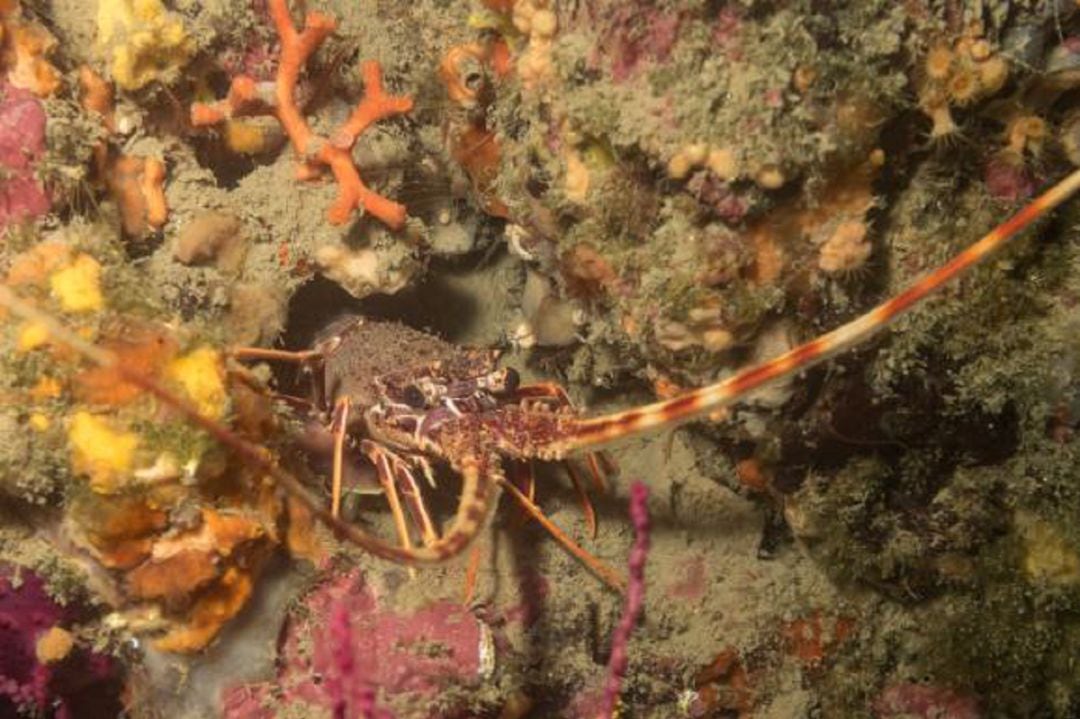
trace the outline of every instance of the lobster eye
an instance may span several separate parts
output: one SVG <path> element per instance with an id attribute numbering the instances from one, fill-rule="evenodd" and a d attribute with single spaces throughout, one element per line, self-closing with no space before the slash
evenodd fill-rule
<path id="1" fill-rule="evenodd" d="M 516 391 L 520 385 L 520 375 L 514 368 L 506 368 L 504 381 L 505 385 L 505 392 L 512 393 Z"/>
<path id="2" fill-rule="evenodd" d="M 480 89 L 484 81 L 484 77 L 482 73 L 476 70 L 465 73 L 462 79 L 466 88 L 475 93 Z"/>
<path id="3" fill-rule="evenodd" d="M 421 390 L 414 385 L 408 385 L 403 389 L 402 396 L 404 402 L 413 408 L 421 408 L 425 406 L 426 402 L 425 397 Z"/>

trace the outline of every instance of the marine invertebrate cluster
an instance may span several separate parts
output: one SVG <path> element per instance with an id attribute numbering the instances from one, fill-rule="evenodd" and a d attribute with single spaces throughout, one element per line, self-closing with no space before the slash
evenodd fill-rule
<path id="1" fill-rule="evenodd" d="M 23 18 L 20 4 L 15 0 L 0 5 L 0 72 L 4 73 L 0 85 L 0 168 L 4 175 L 0 188 L 0 232 L 14 224 L 43 215 L 50 209 L 51 199 L 39 175 L 40 165 L 45 153 L 46 113 L 38 99 L 52 95 L 60 85 L 60 73 L 47 58 L 57 45 L 55 39 L 37 23 Z"/>
<path id="2" fill-rule="evenodd" d="M 901 717 L 940 717 L 944 719 L 978 719 L 984 715 L 976 698 L 971 695 L 950 688 L 909 682 L 891 686 L 885 689 L 872 703 L 876 719 L 901 719 Z"/>
<path id="3" fill-rule="evenodd" d="M 514 27 L 528 38 L 526 46 L 517 59 L 516 65 L 523 87 L 529 92 L 541 92 L 549 88 L 554 82 L 555 69 L 551 58 L 553 42 L 558 30 L 558 21 L 555 5 L 547 0 L 518 0 L 513 4 L 512 19 Z"/>
<path id="4" fill-rule="evenodd" d="M 881 123 L 907 79 L 894 62 L 907 43 L 902 15 L 879 3 L 856 11 L 811 30 L 792 32 L 783 12 L 749 16 L 732 7 L 653 7 L 645 3 L 612 3 L 596 0 L 571 10 L 520 2 L 483 20 L 482 27 L 506 40 L 515 71 L 501 82 L 485 84 L 484 131 L 500 143 L 493 184 L 514 223 L 529 230 L 535 272 L 549 276 L 560 294 L 581 302 L 585 342 L 590 336 L 634 347 L 631 371 L 664 374 L 683 384 L 706 383 L 716 375 L 715 357 L 755 342 L 767 316 L 783 306 L 812 301 L 813 290 L 797 279 L 807 272 L 841 281 L 865 265 L 873 246 L 868 217 L 872 192 L 831 219 L 811 211 L 816 205 L 833 203 L 829 188 L 884 156 L 874 145 Z M 535 15 L 541 36 L 551 29 L 544 91 L 525 81 L 522 66 L 533 44 Z M 833 56 L 831 39 L 839 35 L 888 38 Z"/>
<path id="5" fill-rule="evenodd" d="M 451 114 L 446 131 L 448 147 L 453 158 L 467 174 L 485 212 L 493 216 L 508 217 L 508 208 L 495 194 L 494 184 L 499 171 L 501 156 L 500 140 L 489 126 L 488 109 L 493 98 L 494 82 L 508 77 L 513 70 L 507 43 L 501 39 L 454 46 L 445 53 L 439 66 L 439 76 L 445 86 L 448 98 L 457 107 Z"/>
<path id="6" fill-rule="evenodd" d="M 301 159 L 299 175 L 302 179 L 312 179 L 319 176 L 323 167 L 330 169 L 338 185 L 338 198 L 328 211 L 328 218 L 333 225 L 347 222 L 355 210 L 362 209 L 393 229 L 399 229 L 406 221 L 405 207 L 370 190 L 363 182 L 351 155 L 352 148 L 359 136 L 374 123 L 386 118 L 407 113 L 413 107 L 411 98 L 388 95 L 383 88 L 381 66 L 375 61 L 366 61 L 361 68 L 364 85 L 364 96 L 347 120 L 327 138 L 317 134 L 305 119 L 297 95 L 299 76 L 308 59 L 335 29 L 335 21 L 327 15 L 311 11 L 305 18 L 303 29 L 298 31 L 293 24 L 286 0 L 269 0 L 269 11 L 282 46 L 281 55 L 273 88 L 262 86 L 251 77 L 239 75 L 232 80 L 228 98 L 215 103 L 195 103 L 191 109 L 192 125 L 211 127 L 235 116 L 267 114 L 277 117 Z"/>
<path id="7" fill-rule="evenodd" d="M 738 179 L 741 174 L 741 163 L 734 150 L 729 147 L 710 147 L 702 143 L 692 143 L 682 147 L 667 161 L 667 174 L 673 179 L 686 179 L 695 168 L 706 167 L 716 177 L 725 182 Z M 771 182 L 766 174 L 761 176 L 766 180 L 763 184 L 773 190 L 784 183 L 773 177 Z"/>
<path id="8" fill-rule="evenodd" d="M 919 105 L 932 121 L 930 135 L 932 139 L 946 138 L 958 131 L 950 107 L 966 107 L 994 95 L 1004 87 L 1010 72 L 1009 62 L 976 27 L 972 27 L 952 44 L 942 41 L 934 44 L 926 54 L 919 89 Z"/>

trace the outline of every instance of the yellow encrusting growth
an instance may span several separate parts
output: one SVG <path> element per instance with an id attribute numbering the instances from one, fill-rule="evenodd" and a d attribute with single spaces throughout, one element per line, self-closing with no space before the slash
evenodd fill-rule
<path id="1" fill-rule="evenodd" d="M 28 352 L 38 348 L 45 344 L 49 337 L 47 328 L 42 324 L 35 322 L 29 322 L 22 325 L 16 340 L 16 349 L 20 352 Z"/>
<path id="2" fill-rule="evenodd" d="M 167 80 L 188 62 L 195 49 L 195 43 L 188 33 L 179 16 L 166 10 L 161 0 L 99 0 L 97 19 L 99 49 L 110 66 L 112 77 L 118 86 L 127 90 L 137 90 L 154 81 Z"/>
<path id="3" fill-rule="evenodd" d="M 101 266 L 93 257 L 81 253 L 70 265 L 55 272 L 50 279 L 51 291 L 66 312 L 92 312 L 101 310 L 105 304 L 100 286 Z"/>
<path id="4" fill-rule="evenodd" d="M 72 463 L 74 471 L 88 475 L 92 489 L 100 493 L 109 493 L 118 489 L 125 475 L 131 471 L 139 439 L 134 433 L 115 429 L 101 418 L 84 410 L 74 413 L 70 422 L 68 437 L 72 452 Z"/>
<path id="5" fill-rule="evenodd" d="M 1028 577 L 1034 581 L 1062 585 L 1074 585 L 1080 582 L 1080 556 L 1056 527 L 1051 524 L 1023 511 L 1017 517 L 1017 523 L 1024 545 L 1023 567 Z"/>
<path id="6" fill-rule="evenodd" d="M 166 375 L 179 385 L 203 415 L 215 419 L 221 419 L 225 413 L 227 396 L 223 376 L 221 357 L 219 351 L 207 346 L 202 346 L 183 356 L 175 359 L 169 364 Z"/>

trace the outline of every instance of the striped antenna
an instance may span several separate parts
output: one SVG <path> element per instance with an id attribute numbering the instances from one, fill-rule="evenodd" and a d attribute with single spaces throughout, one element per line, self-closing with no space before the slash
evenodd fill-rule
<path id="1" fill-rule="evenodd" d="M 718 383 L 666 400 L 629 410 L 572 422 L 568 427 L 568 437 L 556 443 L 559 454 L 598 446 L 627 436 L 639 434 L 656 428 L 684 423 L 732 403 L 759 387 L 808 368 L 865 340 L 949 282 L 990 256 L 1037 219 L 1054 209 L 1080 189 L 1080 170 L 1076 170 L 975 243 L 898 295 L 884 302 L 857 318 L 815 339 L 798 346 L 773 359 L 746 369 Z"/>

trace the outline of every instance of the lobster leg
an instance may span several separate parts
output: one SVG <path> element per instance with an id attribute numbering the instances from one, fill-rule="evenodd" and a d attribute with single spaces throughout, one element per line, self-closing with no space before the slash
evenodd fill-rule
<path id="1" fill-rule="evenodd" d="M 506 469 L 506 481 L 525 494 L 530 501 L 535 501 L 536 475 L 534 463 L 531 459 L 503 462 Z M 529 519 L 528 514 L 523 511 L 514 513 L 512 517 L 512 526 L 516 528 L 525 525 Z"/>
<path id="2" fill-rule="evenodd" d="M 415 523 L 419 525 L 424 543 L 429 546 L 438 540 L 438 535 L 423 500 L 419 485 L 410 467 L 406 461 L 395 454 L 391 454 L 395 480 Z M 423 469 L 425 464 L 420 464 Z M 425 470 L 430 472 L 430 467 Z"/>
<path id="3" fill-rule="evenodd" d="M 342 522 L 321 507 L 317 499 L 293 477 L 278 469 L 273 475 L 287 490 L 309 506 L 336 534 L 379 557 L 411 565 L 440 563 L 459 555 L 470 545 L 482 528 L 489 514 L 496 492 L 503 480 L 498 455 L 486 455 L 482 457 L 468 456 L 452 464 L 462 477 L 462 492 L 457 512 L 445 534 L 425 546 L 408 548 L 393 546 L 371 535 L 354 525 Z"/>
<path id="4" fill-rule="evenodd" d="M 467 606 L 471 604 L 474 596 L 481 562 L 485 544 L 483 541 L 477 541 L 473 546 L 469 553 L 466 567 L 464 584 L 462 598 L 462 604 Z"/>
<path id="5" fill-rule="evenodd" d="M 350 406 L 349 397 L 342 397 L 335 405 L 333 416 L 333 436 L 334 440 L 333 449 L 331 511 L 334 517 L 340 517 L 340 509 L 342 484 L 344 446 Z"/>
<path id="6" fill-rule="evenodd" d="M 626 580 L 616 571 L 605 564 L 579 545 L 554 523 L 546 517 L 541 509 L 536 505 L 519 489 L 510 482 L 501 478 L 500 483 L 523 508 L 538 522 L 571 554 L 580 561 L 601 580 L 617 591 L 622 592 L 626 589 Z"/>
<path id="7" fill-rule="evenodd" d="M 540 382 L 521 385 L 514 390 L 513 397 L 520 400 L 537 399 L 552 399 L 557 406 L 573 407 L 571 400 L 565 389 L 560 384 L 553 382 Z"/>
<path id="8" fill-rule="evenodd" d="M 287 362 L 299 365 L 308 375 L 311 381 L 312 389 L 312 395 L 315 399 L 311 404 L 318 407 L 326 407 L 326 402 L 323 373 L 324 361 L 328 352 L 333 350 L 333 345 L 327 345 L 328 349 L 321 347 L 315 349 L 299 351 L 282 350 L 254 347 L 234 347 L 229 352 L 230 356 L 239 361 L 253 361 L 257 360 Z"/>
<path id="9" fill-rule="evenodd" d="M 378 478 L 389 503 L 395 527 L 401 546 L 406 550 L 412 550 L 412 542 L 396 486 L 395 479 L 395 469 L 392 464 L 393 460 L 389 452 L 385 451 L 378 445 L 365 439 L 361 444 L 361 450 L 372 462 L 376 468 Z"/>
<path id="10" fill-rule="evenodd" d="M 926 298 L 991 255 L 1039 218 L 1065 201 L 1080 189 L 1080 169 L 1070 174 L 979 240 L 943 265 L 895 296 L 853 320 L 815 339 L 798 346 L 773 359 L 741 371 L 724 381 L 665 400 L 629 410 L 587 419 L 571 419 L 564 424 L 562 436 L 551 441 L 544 456 L 559 458 L 569 452 L 592 449 L 621 438 L 642 433 L 656 428 L 684 423 L 728 405 L 763 385 L 806 369 L 865 340 Z"/>
<path id="11" fill-rule="evenodd" d="M 578 473 L 571 460 L 565 460 L 563 463 L 569 476 L 581 503 L 585 514 L 586 522 L 591 538 L 595 540 L 597 532 L 597 522 L 596 513 L 588 494 Z"/>
<path id="12" fill-rule="evenodd" d="M 615 474 L 614 468 L 610 459 L 603 451 L 594 451 L 588 453 L 586 457 L 590 472 L 590 475 L 595 489 L 602 493 L 606 493 L 607 489 L 606 476 Z"/>
<path id="13" fill-rule="evenodd" d="M 230 355 L 235 359 L 242 361 L 261 360 L 290 362 L 298 364 L 305 364 L 323 359 L 324 354 L 319 350 L 290 351 L 255 347 L 235 347 L 230 350 Z"/>
<path id="14" fill-rule="evenodd" d="M 535 501 L 536 480 L 534 463 L 530 460 L 511 463 L 508 479 L 517 488 L 526 494 L 530 501 Z"/>

